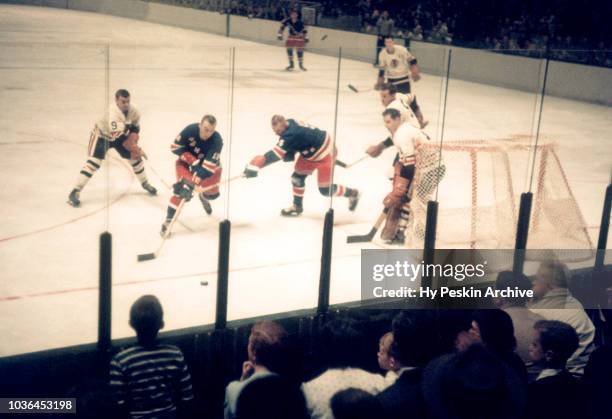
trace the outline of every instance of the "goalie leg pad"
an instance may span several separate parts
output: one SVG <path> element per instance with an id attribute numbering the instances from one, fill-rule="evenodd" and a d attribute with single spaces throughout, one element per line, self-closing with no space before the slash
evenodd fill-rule
<path id="1" fill-rule="evenodd" d="M 398 230 L 399 224 L 400 223 L 401 209 L 398 207 L 393 207 L 388 210 L 387 216 L 384 227 L 381 233 L 381 238 L 386 241 L 391 240 L 394 238 Z"/>

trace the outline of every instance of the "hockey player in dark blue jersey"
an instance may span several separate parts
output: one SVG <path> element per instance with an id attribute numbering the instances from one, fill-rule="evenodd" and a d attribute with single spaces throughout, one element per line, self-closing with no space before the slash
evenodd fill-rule
<path id="1" fill-rule="evenodd" d="M 308 41 L 307 36 L 307 30 L 303 22 L 299 17 L 297 11 L 292 10 L 289 17 L 282 20 L 280 28 L 278 32 L 278 39 L 282 41 L 285 28 L 288 28 L 288 37 L 286 41 L 286 48 L 289 61 L 289 66 L 285 69 L 289 71 L 294 69 L 293 52 L 294 47 L 297 53 L 299 67 L 303 71 L 307 71 L 303 64 L 304 50 L 305 45 Z"/>
<path id="2" fill-rule="evenodd" d="M 173 193 L 168 206 L 166 218 L 162 226 L 161 235 L 164 236 L 182 200 L 190 201 L 197 187 L 205 188 L 205 192 L 197 193 L 206 213 L 210 215 L 212 211 L 212 207 L 209 201 L 219 198 L 220 192 L 218 187 L 222 173 L 222 169 L 220 161 L 220 155 L 223 145 L 222 137 L 216 130 L 216 118 L 212 115 L 205 115 L 200 122 L 191 124 L 184 128 L 171 145 L 171 150 L 178 158 L 175 165 L 177 181 L 173 186 Z"/>
<path id="3" fill-rule="evenodd" d="M 349 210 L 354 212 L 360 197 L 359 190 L 332 183 L 332 175 L 336 152 L 330 136 L 324 131 L 293 119 L 287 119 L 281 115 L 275 115 L 272 119 L 272 129 L 280 137 L 278 142 L 274 148 L 264 154 L 254 157 L 244 170 L 244 174 L 246 178 L 256 177 L 260 169 L 279 160 L 292 161 L 298 153 L 294 171 L 291 177 L 293 188 L 293 205 L 281 211 L 282 216 L 297 216 L 303 212 L 303 197 L 305 190 L 305 178 L 316 170 L 320 194 L 327 196 L 343 196 L 349 198 Z"/>

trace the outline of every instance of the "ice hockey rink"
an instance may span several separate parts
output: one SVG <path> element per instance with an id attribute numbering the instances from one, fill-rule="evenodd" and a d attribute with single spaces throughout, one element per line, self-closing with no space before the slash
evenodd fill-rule
<path id="1" fill-rule="evenodd" d="M 135 255 L 155 250 L 175 174 L 171 142 L 186 125 L 198 121 L 206 112 L 215 115 L 225 143 L 222 158 L 225 179 L 239 175 L 252 157 L 268 150 L 277 142 L 268 122 L 274 113 L 301 119 L 335 134 L 338 157 L 348 163 L 361 157 L 367 146 L 386 138 L 377 91 L 371 91 L 377 73 L 370 63 L 341 59 L 337 121 L 335 117 L 338 57 L 306 53 L 307 72 L 285 72 L 286 56 L 283 45 L 267 45 L 105 15 L 39 7 L 0 5 L 0 176 L 2 180 L 0 218 L 0 357 L 96 341 L 97 323 L 99 234 L 108 230 L 113 236 L 112 338 L 132 336 L 128 323 L 130 304 L 141 294 L 156 294 L 165 309 L 165 331 L 214 322 L 219 221 L 227 218 L 232 222 L 228 320 L 316 307 L 324 213 L 332 205 L 335 211 L 331 304 L 360 299 L 360 249 L 389 247 L 378 239 L 366 245 L 346 244 L 346 235 L 366 233 L 381 210 L 381 202 L 389 187 L 387 172 L 394 154 L 389 150 L 376 160 L 370 159 L 347 170 L 336 168 L 334 182 L 359 188 L 363 196 L 355 213 L 348 212 L 346 199 L 321 197 L 314 178 L 308 179 L 304 214 L 298 218 L 281 218 L 280 209 L 290 204 L 292 164 L 279 162 L 262 170 L 257 179 L 239 179 L 223 185 L 212 216 L 207 216 L 196 198 L 188 204 L 158 259 L 138 263 Z M 546 96 L 540 130 L 559 144 L 557 152 L 594 244 L 598 230 L 605 190 L 610 178 L 612 147 L 612 113 L 609 107 Z M 537 94 L 451 79 L 448 86 L 444 138 L 453 140 L 498 138 L 532 133 L 537 107 Z M 81 193 L 82 207 L 73 209 L 65 201 L 85 160 L 91 128 L 112 101 L 111 93 L 120 88 L 128 89 L 141 115 L 141 144 L 148 156 L 146 170 L 159 195 L 150 198 L 140 187 L 129 166 L 111 151 L 104 166 Z M 429 125 L 425 130 L 434 141 L 440 138 L 442 78 L 426 73 L 413 87 Z M 448 195 L 440 190 L 439 205 L 460 206 L 455 197 L 470 183 L 459 178 L 446 180 Z M 525 188 L 530 173 L 522 168 L 515 173 L 516 188 Z M 235 55 L 233 83 L 230 68 L 232 46 Z M 347 88 L 349 83 L 362 90 L 358 94 Z"/>

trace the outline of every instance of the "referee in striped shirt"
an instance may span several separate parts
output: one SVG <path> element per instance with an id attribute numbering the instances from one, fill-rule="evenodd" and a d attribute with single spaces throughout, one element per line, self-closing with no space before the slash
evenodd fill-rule
<path id="1" fill-rule="evenodd" d="M 182 416 L 188 417 L 194 399 L 190 375 L 181 350 L 174 345 L 164 345 L 157 342 L 158 331 L 163 327 L 163 312 L 160 302 L 155 296 L 146 295 L 139 298 L 132 306 L 130 312 L 130 325 L 137 332 L 138 344 L 122 351 L 112 358 L 110 372 L 110 384 L 119 410 L 133 418 L 178 418 Z"/>

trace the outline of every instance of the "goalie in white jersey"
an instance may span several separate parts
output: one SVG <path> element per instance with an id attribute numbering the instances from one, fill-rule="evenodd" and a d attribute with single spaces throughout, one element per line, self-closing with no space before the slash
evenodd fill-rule
<path id="1" fill-rule="evenodd" d="M 109 112 L 96 123 L 91 135 L 88 150 L 88 158 L 81 170 L 75 186 L 69 195 L 68 203 L 75 207 L 80 206 L 80 192 L 90 179 L 101 166 L 102 160 L 104 160 L 109 149 L 115 149 L 122 158 L 128 159 L 135 173 L 143 188 L 151 195 L 156 195 L 157 191 L 148 181 L 144 170 L 143 157 L 147 157 L 138 145 L 140 126 L 140 115 L 138 111 L 130 102 L 130 93 L 124 89 L 119 89 L 115 94 L 115 104 L 111 105 Z"/>
<path id="2" fill-rule="evenodd" d="M 420 70 L 417 63 L 417 59 L 403 46 L 395 44 L 392 37 L 387 37 L 384 41 L 386 47 L 379 52 L 379 71 L 377 83 L 375 87 L 378 90 L 386 78 L 386 82 L 395 85 L 398 92 L 407 94 L 411 92 L 410 80 L 417 82 L 420 78 Z"/>
<path id="3" fill-rule="evenodd" d="M 416 168 L 416 156 L 415 149 L 420 143 L 429 141 L 428 137 L 418 128 L 408 122 L 403 122 L 399 110 L 392 108 L 387 108 L 383 113 L 384 124 L 391 134 L 391 141 L 398 151 L 398 157 L 394 165 L 394 173 L 392 190 L 384 199 L 383 203 L 387 211 L 387 219 L 381 235 L 382 239 L 390 243 L 403 245 L 405 241 L 405 230 L 408 224 L 410 211 L 410 201 Z"/>

